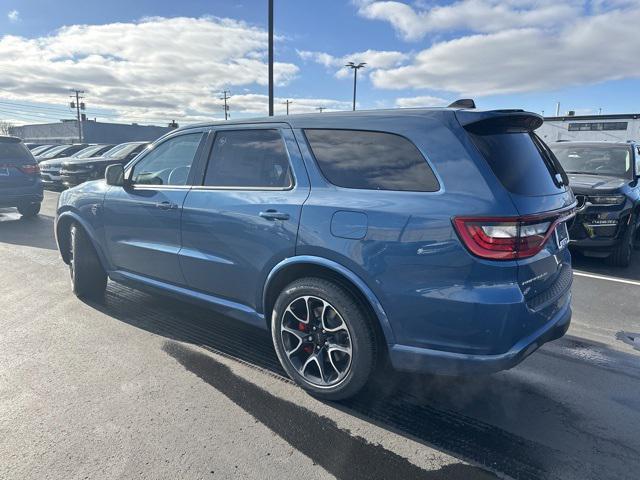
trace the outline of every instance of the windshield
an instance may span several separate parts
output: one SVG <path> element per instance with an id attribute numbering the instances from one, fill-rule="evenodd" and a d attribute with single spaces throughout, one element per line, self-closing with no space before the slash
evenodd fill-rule
<path id="1" fill-rule="evenodd" d="M 42 145 L 44 146 L 37 147 L 32 150 L 32 154 L 34 155 L 37 155 L 42 152 L 52 147 L 50 146 L 52 145 Z"/>
<path id="2" fill-rule="evenodd" d="M 44 159 L 48 159 L 53 157 L 60 152 L 69 148 L 69 145 L 60 145 L 62 146 L 55 147 L 50 150 L 49 150 L 40 156 L 40 160 Z"/>
<path id="3" fill-rule="evenodd" d="M 105 157 L 114 158 L 120 158 L 126 156 L 137 148 L 142 145 L 138 143 L 127 143 L 118 145 L 110 150 L 104 154 Z"/>
<path id="4" fill-rule="evenodd" d="M 628 146 L 620 145 L 585 145 L 555 144 L 550 147 L 567 173 L 572 174 L 585 174 L 609 176 L 613 176 L 623 178 L 632 178 L 632 170 L 631 151 Z"/>
<path id="5" fill-rule="evenodd" d="M 96 146 L 91 146 L 78 151 L 78 152 L 74 153 L 71 157 L 76 158 L 87 158 L 93 156 L 93 154 L 102 148 L 102 146 L 98 145 Z"/>
<path id="6" fill-rule="evenodd" d="M 0 163 L 3 163 L 5 161 L 12 161 L 13 164 L 17 160 L 20 164 L 27 163 L 32 163 L 33 161 L 29 151 L 22 143 L 14 142 L 0 142 Z"/>

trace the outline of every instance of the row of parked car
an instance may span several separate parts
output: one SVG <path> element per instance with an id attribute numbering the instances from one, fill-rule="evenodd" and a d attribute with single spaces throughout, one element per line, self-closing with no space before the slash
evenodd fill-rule
<path id="1" fill-rule="evenodd" d="M 103 178 L 105 169 L 109 165 L 118 163 L 125 164 L 148 146 L 149 142 L 128 142 L 116 145 L 112 144 L 85 144 L 59 145 L 41 145 L 27 144 L 38 163 L 42 180 L 45 185 L 56 188 L 68 188 L 93 179 Z"/>

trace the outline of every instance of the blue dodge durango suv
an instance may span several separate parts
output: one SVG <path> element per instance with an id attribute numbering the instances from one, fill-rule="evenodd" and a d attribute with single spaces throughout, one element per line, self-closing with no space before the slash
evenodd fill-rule
<path id="1" fill-rule="evenodd" d="M 479 111 L 469 108 L 437 108 L 289 116 L 192 126 L 168 133 L 126 165 L 108 166 L 104 179 L 85 183 L 60 194 L 55 230 L 59 249 L 70 269 L 74 292 L 80 297 L 99 298 L 104 294 L 107 279 L 199 302 L 233 318 L 268 329 L 283 367 L 300 386 L 323 399 L 342 399 L 357 393 L 386 360 L 397 370 L 459 375 L 499 371 L 516 365 L 544 343 L 562 336 L 569 326 L 572 276 L 566 222 L 574 214 L 575 200 L 557 158 L 533 132 L 543 121 L 538 115 L 519 110 Z"/>
<path id="2" fill-rule="evenodd" d="M 6 136 L 0 136 L 0 207 L 16 207 L 23 217 L 33 217 L 39 213 L 43 195 L 43 186 L 38 165 L 30 150 L 25 146 L 19 138 Z"/>

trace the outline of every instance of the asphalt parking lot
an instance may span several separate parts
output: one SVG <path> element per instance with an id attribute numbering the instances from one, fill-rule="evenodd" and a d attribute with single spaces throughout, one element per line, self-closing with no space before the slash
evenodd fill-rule
<path id="1" fill-rule="evenodd" d="M 72 296 L 66 267 L 59 258 L 52 232 L 57 194 L 48 191 L 40 218 L 22 221 L 15 210 L 0 211 L 0 479 L 84 478 L 423 478 L 427 479 L 542 478 L 582 479 L 637 478 L 640 470 L 640 340 L 634 349 L 632 333 L 640 333 L 640 251 L 629 269 L 611 269 L 598 260 L 575 257 L 574 320 L 566 337 L 547 345 L 512 370 L 489 376 L 456 379 L 392 374 L 355 399 L 341 403 L 322 403 L 308 396 L 285 378 L 266 334 L 188 304 L 151 295 L 110 283 L 104 304 L 85 303 Z"/>

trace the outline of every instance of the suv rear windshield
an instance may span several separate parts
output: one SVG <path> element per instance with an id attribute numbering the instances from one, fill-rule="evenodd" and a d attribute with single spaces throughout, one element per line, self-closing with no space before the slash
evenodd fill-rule
<path id="1" fill-rule="evenodd" d="M 306 129 L 305 134 L 321 171 L 328 181 L 337 186 L 358 189 L 408 191 L 430 192 L 439 190 L 439 183 L 430 167 L 416 146 L 405 138 L 395 134 L 371 131 Z"/>
<path id="2" fill-rule="evenodd" d="M 504 187 L 512 193 L 528 196 L 538 196 L 562 193 L 565 189 L 554 181 L 555 172 L 562 175 L 561 168 L 555 166 L 547 153 L 543 153 L 538 145 L 534 141 L 533 134 L 525 132 L 517 133 L 498 133 L 483 135 L 470 133 L 472 140 Z"/>
<path id="3" fill-rule="evenodd" d="M 16 165 L 22 165 L 35 163 L 35 160 L 26 146 L 20 142 L 4 142 L 0 141 L 0 163 L 4 164 L 9 162 Z"/>

